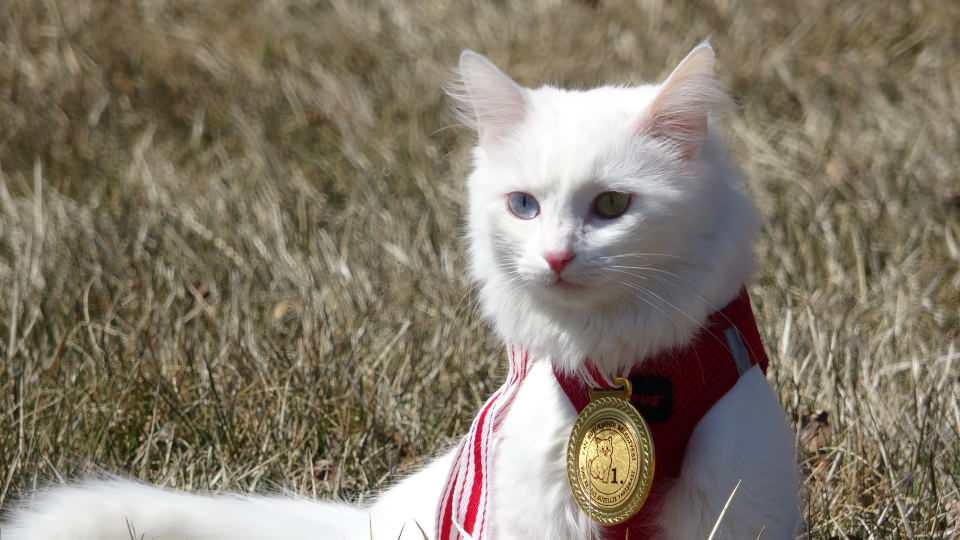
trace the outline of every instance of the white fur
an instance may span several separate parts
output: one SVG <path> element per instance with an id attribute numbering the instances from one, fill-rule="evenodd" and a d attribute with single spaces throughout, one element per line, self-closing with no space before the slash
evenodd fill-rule
<path id="1" fill-rule="evenodd" d="M 686 343 L 712 311 L 724 306 L 747 280 L 753 269 L 752 243 L 758 217 L 718 144 L 704 132 L 699 139 L 684 124 L 681 139 L 645 136 L 651 117 L 693 118 L 690 111 L 699 109 L 705 122 L 712 102 L 723 108 L 725 101 L 717 96 L 711 63 L 699 57 L 713 51 L 701 45 L 686 59 L 711 74 L 685 71 L 686 62 L 674 71 L 711 88 L 698 92 L 670 78 L 663 87 L 683 93 L 679 96 L 665 96 L 656 85 L 627 88 L 603 87 L 584 92 L 545 87 L 528 91 L 526 118 L 507 139 L 497 144 L 480 144 L 474 151 L 475 169 L 469 180 L 469 230 L 473 278 L 480 283 L 483 310 L 507 343 L 522 344 L 572 371 L 588 356 L 608 372 L 623 371 L 643 357 Z M 594 197 L 608 189 L 635 193 L 628 214 L 610 222 L 590 218 L 589 208 Z M 586 286 L 582 291 L 557 290 L 543 253 L 568 248 L 578 254 L 563 272 L 564 280 Z M 535 220 L 518 220 L 505 211 L 504 194 L 515 191 L 529 192 L 539 200 L 542 214 Z M 697 159 L 683 159 L 691 144 L 701 144 Z M 651 104 L 671 109 L 651 110 Z"/>
<path id="2" fill-rule="evenodd" d="M 355 539 L 367 524 L 367 513 L 349 506 L 287 498 L 224 496 L 212 497 L 181 493 L 127 481 L 98 481 L 37 493 L 29 504 L 18 510 L 11 521 L 1 528 L 3 540 L 140 540 L 181 540 L 246 539 L 278 540 Z"/>
<path id="3" fill-rule="evenodd" d="M 461 60 L 462 86 L 453 94 L 462 113 L 480 134 L 469 183 L 469 230 L 472 277 L 479 283 L 482 309 L 506 343 L 526 346 L 534 363 L 507 416 L 496 443 L 492 490 L 491 539 L 586 539 L 598 537 L 598 529 L 573 501 L 565 478 L 565 445 L 576 414 L 552 375 L 552 364 L 572 371 L 588 356 L 609 373 L 625 370 L 637 360 L 688 341 L 707 317 L 734 297 L 753 271 L 752 243 L 758 221 L 733 169 L 707 130 L 707 116 L 727 103 L 713 74 L 713 51 L 705 44 L 695 49 L 662 85 L 570 91 L 547 87 L 532 90 L 520 87 L 480 55 L 465 53 Z M 202 540 L 370 538 L 422 538 L 419 527 L 433 537 L 437 505 L 452 458 L 449 452 L 386 492 L 368 509 L 287 499 L 194 496 L 118 481 L 58 488 L 25 502 L 3 529 L 4 540 L 127 540 L 127 519 L 144 538 L 163 540 Z M 709 411 L 692 434 L 681 477 L 668 492 L 659 519 L 666 539 L 706 539 L 736 483 L 742 482 L 715 538 L 791 538 L 799 522 L 799 492 L 791 435 L 775 396 L 756 367 Z M 625 216 L 607 222 L 590 215 L 591 202 L 599 193 L 612 190 L 633 193 L 633 202 Z M 540 202 L 540 216 L 520 221 L 507 210 L 505 196 L 515 190 L 530 193 Z M 559 287 L 542 254 L 569 249 L 577 255 L 562 272 L 563 280 L 577 287 Z"/>

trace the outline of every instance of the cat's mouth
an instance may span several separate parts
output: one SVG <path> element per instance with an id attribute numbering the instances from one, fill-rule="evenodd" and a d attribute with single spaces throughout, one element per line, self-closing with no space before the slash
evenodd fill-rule
<path id="1" fill-rule="evenodd" d="M 561 276 L 557 276 L 555 280 L 551 283 L 551 287 L 567 290 L 576 290 L 585 288 L 585 286 L 580 284 L 575 283 L 565 280 Z"/>

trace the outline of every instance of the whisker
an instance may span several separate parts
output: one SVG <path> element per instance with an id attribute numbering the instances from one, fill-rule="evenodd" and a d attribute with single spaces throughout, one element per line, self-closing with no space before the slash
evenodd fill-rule
<path id="1" fill-rule="evenodd" d="M 653 257 L 661 257 L 679 259 L 683 259 L 682 257 L 677 255 L 665 253 L 651 252 L 636 252 L 632 253 L 628 253 L 611 255 L 605 257 L 611 259 L 631 257 L 644 257 L 648 256 Z"/>
<path id="2" fill-rule="evenodd" d="M 656 310 L 660 313 L 665 317 L 669 315 L 661 308 L 642 296 L 635 295 L 634 298 L 642 301 L 652 308 Z M 620 281 L 620 285 L 621 284 L 638 292 L 639 293 L 646 291 L 641 287 L 635 286 L 625 281 Z"/>

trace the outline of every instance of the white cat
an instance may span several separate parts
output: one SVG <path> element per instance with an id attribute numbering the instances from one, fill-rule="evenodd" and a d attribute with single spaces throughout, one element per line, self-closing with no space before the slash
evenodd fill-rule
<path id="1" fill-rule="evenodd" d="M 713 50 L 706 43 L 695 48 L 662 84 L 572 91 L 549 87 L 523 89 L 478 53 L 463 52 L 459 67 L 462 84 L 451 92 L 465 121 L 479 132 L 469 181 L 469 233 L 472 276 L 479 284 L 482 309 L 506 344 L 526 350 L 529 367 L 494 437 L 486 536 L 495 539 L 599 539 L 603 531 L 575 504 L 566 477 L 565 448 L 577 412 L 558 383 L 556 372 L 577 373 L 588 357 L 604 375 L 624 373 L 654 355 L 685 347 L 715 313 L 737 297 L 753 268 L 752 244 L 757 226 L 756 212 L 741 190 L 739 178 L 708 131 L 708 117 L 728 104 L 715 76 Z M 371 538 L 386 539 L 436 537 L 438 505 L 456 455 L 453 449 L 381 495 L 371 507 L 286 499 L 182 494 L 125 481 L 104 481 L 57 488 L 37 494 L 13 512 L 3 529 L 3 540 L 127 540 L 134 529 L 137 538 L 164 540 L 202 540 Z M 660 539 L 704 539 L 709 535 L 734 487 L 740 484 L 714 538 L 793 538 L 799 523 L 799 489 L 792 438 L 782 411 L 758 366 L 747 369 L 692 429 L 679 476 L 666 486 L 656 518 Z"/>

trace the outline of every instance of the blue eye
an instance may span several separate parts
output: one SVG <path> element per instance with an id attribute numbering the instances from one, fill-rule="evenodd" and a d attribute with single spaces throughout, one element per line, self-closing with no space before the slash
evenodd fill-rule
<path id="1" fill-rule="evenodd" d="M 539 213 L 540 209 L 537 200 L 530 194 L 522 192 L 512 192 L 507 195 L 507 201 L 509 209 L 513 215 L 520 219 L 527 220 L 535 218 Z"/>

